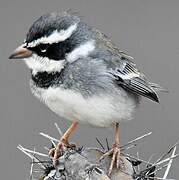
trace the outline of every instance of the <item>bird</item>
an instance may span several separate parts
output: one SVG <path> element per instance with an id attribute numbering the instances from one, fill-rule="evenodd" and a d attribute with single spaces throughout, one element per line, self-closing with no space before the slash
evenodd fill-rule
<path id="1" fill-rule="evenodd" d="M 111 149 L 103 154 L 102 159 L 107 156 L 111 156 L 111 162 L 108 175 L 110 176 L 115 166 L 119 169 L 120 155 L 120 123 L 133 119 L 133 115 L 140 103 L 143 96 L 155 102 L 159 103 L 158 92 L 164 90 L 161 86 L 155 83 L 150 82 L 148 78 L 140 71 L 130 55 L 124 51 L 120 50 L 116 44 L 106 35 L 96 28 L 88 24 L 80 17 L 76 13 L 67 12 L 55 12 L 44 14 L 34 22 L 27 33 L 26 37 L 22 44 L 10 55 L 9 59 L 18 59 L 23 60 L 30 70 L 31 77 L 30 80 L 30 87 L 33 95 L 37 98 L 56 114 L 61 117 L 72 122 L 71 126 L 67 130 L 60 139 L 55 148 L 51 149 L 49 153 L 53 156 L 53 162 L 55 166 L 58 164 L 58 159 L 62 151 L 73 146 L 68 140 L 70 135 L 74 131 L 78 124 L 85 124 L 103 128 L 114 127 L 114 142 Z"/>

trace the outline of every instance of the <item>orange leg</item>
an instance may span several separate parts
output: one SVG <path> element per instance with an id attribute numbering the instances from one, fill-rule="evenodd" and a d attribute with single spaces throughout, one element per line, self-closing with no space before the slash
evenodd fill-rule
<path id="1" fill-rule="evenodd" d="M 110 176 L 115 165 L 116 165 L 117 168 L 119 168 L 120 154 L 119 143 L 120 145 L 120 132 L 119 123 L 116 123 L 115 126 L 115 140 L 113 145 L 111 149 L 112 150 L 110 150 L 101 156 L 100 160 L 104 159 L 107 156 L 111 156 L 112 154 L 111 163 L 109 169 L 108 175 Z"/>
<path id="2" fill-rule="evenodd" d="M 54 166 L 57 166 L 58 164 L 58 159 L 60 156 L 60 152 L 66 150 L 66 149 L 71 147 L 75 145 L 72 145 L 68 143 L 68 139 L 71 134 L 77 126 L 78 123 L 77 122 L 73 122 L 71 125 L 63 135 L 60 139 L 58 144 L 57 144 L 55 148 L 51 149 L 49 152 L 50 155 L 53 156 L 53 162 Z"/>

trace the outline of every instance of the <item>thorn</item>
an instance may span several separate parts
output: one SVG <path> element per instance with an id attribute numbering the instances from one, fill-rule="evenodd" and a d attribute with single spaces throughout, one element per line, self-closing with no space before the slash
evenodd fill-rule
<path id="1" fill-rule="evenodd" d="M 135 160 L 143 162 L 143 163 L 148 164 L 148 162 L 139 158 L 135 157 L 125 153 L 121 152 L 122 155 L 123 153 L 123 155 L 132 159 L 136 159 Z M 154 166 L 152 165 L 154 164 L 150 163 L 151 166 Z"/>
<path id="2" fill-rule="evenodd" d="M 144 138 L 152 134 L 152 132 L 150 132 L 148 133 L 136 138 L 135 139 L 130 141 L 126 144 L 120 147 L 121 148 L 123 148 L 131 144 Z"/>
<path id="3" fill-rule="evenodd" d="M 37 158 L 30 153 L 26 152 L 22 146 L 20 145 L 18 145 L 17 148 L 30 158 L 33 159 L 34 159 L 34 162 L 35 160 L 38 164 L 38 166 L 39 164 L 41 168 L 46 169 L 46 167 L 42 164 L 41 164 Z"/>
<path id="4" fill-rule="evenodd" d="M 107 149 L 109 152 L 110 149 L 108 139 L 106 137 L 106 143 Z"/>
<path id="5" fill-rule="evenodd" d="M 63 137 L 63 133 L 61 129 L 60 128 L 57 123 L 54 123 L 54 124 L 58 131 L 61 137 L 62 135 Z"/>
<path id="6" fill-rule="evenodd" d="M 104 146 L 102 144 L 98 138 L 96 136 L 96 140 L 103 150 L 105 150 Z"/>
<path id="7" fill-rule="evenodd" d="M 25 151 L 29 153 L 31 153 L 35 155 L 38 155 L 44 157 L 48 157 L 48 155 L 38 152 L 27 149 L 21 146 L 21 148 Z M 33 155 L 33 157 L 34 157 L 34 156 Z"/>
<path id="8" fill-rule="evenodd" d="M 126 151 L 137 146 L 137 144 L 136 144 L 129 146 L 126 148 L 121 149 L 121 151 Z"/>
<path id="9" fill-rule="evenodd" d="M 160 158 L 153 164 L 155 164 L 162 160 L 169 154 L 170 154 L 170 152 L 179 144 L 179 140 L 178 142 L 174 144 L 174 145 L 170 147 L 168 151 L 160 156 Z"/>
<path id="10" fill-rule="evenodd" d="M 45 164 L 46 163 L 51 163 L 53 161 L 41 161 L 37 162 L 33 162 L 33 164 L 41 163 Z M 31 161 L 31 163 L 32 163 L 32 162 Z"/>
<path id="11" fill-rule="evenodd" d="M 138 164 L 137 169 L 139 173 L 140 171 L 140 164 Z M 137 157 L 139 160 L 139 152 L 137 152 Z"/>
<path id="12" fill-rule="evenodd" d="M 174 180 L 176 179 L 165 179 L 158 177 L 156 177 L 152 178 L 154 177 L 146 177 L 149 179 L 154 180 L 154 179 L 155 178 L 155 180 Z"/>
<path id="13" fill-rule="evenodd" d="M 149 158 L 148 161 L 148 165 L 150 163 L 154 155 L 153 153 Z"/>
<path id="14" fill-rule="evenodd" d="M 157 163 L 156 165 L 159 165 L 171 160 L 172 159 L 173 159 L 179 156 L 179 154 L 174 155 L 173 157 L 167 158 Z"/>
<path id="15" fill-rule="evenodd" d="M 30 174 L 29 179 L 32 180 L 33 180 L 33 170 L 34 162 L 34 158 L 32 158 L 32 162 L 30 163 L 32 163 L 30 169 Z M 35 154 L 34 155 L 35 152 L 35 147 L 34 150 L 33 157 Z"/>
<path id="16" fill-rule="evenodd" d="M 44 149 L 48 151 L 50 151 L 50 148 L 49 148 L 45 146 Z"/>
<path id="17" fill-rule="evenodd" d="M 52 148 L 55 148 L 56 146 L 56 145 L 53 140 L 50 140 L 52 144 Z"/>
<path id="18" fill-rule="evenodd" d="M 58 142 L 60 141 L 50 136 L 49 135 L 42 132 L 39 133 L 39 134 L 53 141 Z"/>
<path id="19" fill-rule="evenodd" d="M 147 173 L 147 177 L 152 175 L 153 174 L 154 174 L 159 171 L 160 171 L 166 167 L 167 167 L 168 164 L 165 164 L 165 165 L 159 168 L 152 172 L 148 174 Z"/>
<path id="20" fill-rule="evenodd" d="M 163 179 L 166 179 L 170 170 L 173 160 L 173 158 L 175 155 L 176 150 L 176 146 L 175 146 L 172 153 L 171 158 L 168 164 L 167 168 L 163 177 Z"/>

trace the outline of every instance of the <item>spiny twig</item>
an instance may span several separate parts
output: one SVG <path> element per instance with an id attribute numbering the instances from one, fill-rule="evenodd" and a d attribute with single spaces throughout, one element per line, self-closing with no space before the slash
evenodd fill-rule
<path id="1" fill-rule="evenodd" d="M 148 164 L 148 162 L 139 158 L 133 156 L 123 152 L 120 153 L 123 154 L 125 156 L 135 160 L 140 161 L 146 164 Z M 153 165 L 151 162 L 149 165 Z"/>
<path id="2" fill-rule="evenodd" d="M 140 170 L 140 164 L 138 164 L 137 169 L 139 173 Z M 137 152 L 137 157 L 139 160 L 139 152 Z"/>
<path id="3" fill-rule="evenodd" d="M 175 146 L 172 153 L 171 158 L 168 164 L 167 168 L 163 177 L 163 179 L 166 179 L 170 170 L 173 160 L 173 158 L 175 155 L 176 150 L 176 146 Z"/>
<path id="4" fill-rule="evenodd" d="M 169 161 L 175 158 L 179 157 L 179 154 L 177 154 L 172 157 L 167 158 L 157 163 L 156 165 L 159 165 Z"/>
<path id="5" fill-rule="evenodd" d="M 171 146 L 167 152 L 162 154 L 160 157 L 154 164 L 156 164 L 160 161 L 164 159 L 168 154 L 170 154 L 171 151 L 176 147 L 177 147 L 178 143 L 179 145 L 179 140 L 178 142 Z"/>
<path id="6" fill-rule="evenodd" d="M 135 139 L 130 141 L 126 144 L 121 146 L 120 148 L 123 148 L 132 144 L 135 142 L 140 140 L 152 134 L 152 132 L 150 132 L 148 133 L 136 138 Z"/>
<path id="7" fill-rule="evenodd" d="M 52 141 L 59 142 L 59 140 L 48 135 L 48 134 L 41 132 L 39 134 L 51 140 Z"/>
<path id="8" fill-rule="evenodd" d="M 38 155 L 43 157 L 47 157 L 48 159 L 49 156 L 45 154 L 38 152 L 37 152 L 34 150 L 30 150 L 21 146 L 20 144 L 19 146 L 20 148 L 25 151 L 32 154 L 32 157 L 34 157 L 34 155 Z"/>
<path id="9" fill-rule="evenodd" d="M 58 131 L 61 137 L 63 134 L 63 133 L 61 129 L 60 128 L 57 123 L 54 123 L 54 124 Z"/>
<path id="10" fill-rule="evenodd" d="M 136 180 L 175 180 L 173 179 L 167 179 L 167 177 L 171 168 L 172 163 L 174 158 L 178 157 L 179 155 L 179 154 L 175 154 L 176 152 L 176 148 L 179 142 L 176 143 L 172 146 L 171 146 L 167 152 L 162 154 L 155 162 L 151 162 L 152 157 L 151 155 L 147 162 L 139 157 L 139 153 L 137 151 L 137 157 L 135 157 L 131 155 L 124 152 L 124 151 L 128 150 L 137 146 L 136 142 L 152 134 L 152 132 L 149 132 L 130 141 L 124 145 L 120 147 L 122 155 L 131 159 L 133 159 L 137 162 L 140 162 L 140 164 L 136 164 L 133 166 L 137 166 L 137 172 L 135 169 L 135 173 L 137 173 L 134 178 Z M 47 168 L 48 167 L 44 164 L 49 164 L 49 166 L 52 166 L 52 160 L 49 156 L 49 155 L 34 151 L 36 150 L 30 150 L 25 148 L 20 145 L 19 144 L 18 149 L 19 149 L 29 157 L 31 158 L 32 162 L 31 161 L 30 175 L 30 179 L 32 180 L 33 178 L 33 173 L 36 172 L 41 172 L 41 170 L 33 170 L 34 166 L 33 165 L 37 163 L 43 170 L 44 172 Z M 55 143 L 59 140 L 45 133 L 41 132 L 40 135 L 50 140 L 53 146 L 55 147 L 56 145 Z M 52 169 L 54 171 L 50 171 L 48 175 L 42 179 L 45 180 L 50 179 L 55 180 L 53 175 L 55 174 L 56 170 Z M 156 173 L 164 169 L 165 168 L 166 168 L 165 172 L 163 176 L 164 177 L 158 177 L 157 178 Z M 54 124 L 58 131 L 60 135 L 61 136 L 62 136 L 62 132 L 60 128 L 56 122 L 55 124 Z M 42 156 L 40 157 L 51 159 L 47 161 L 40 161 L 36 156 Z M 96 139 L 97 141 L 100 146 L 105 151 L 105 147 L 104 147 L 102 142 L 97 138 Z M 107 137 L 105 140 L 106 142 L 106 146 L 107 150 L 110 150 L 109 145 Z M 142 170 L 142 167 L 140 167 L 141 162 L 145 164 L 146 168 Z M 45 147 L 44 147 L 48 152 L 50 148 Z M 170 155 L 171 153 L 171 156 L 167 158 L 164 158 Z M 131 163 L 133 163 L 132 160 Z"/>
<path id="11" fill-rule="evenodd" d="M 32 161 L 30 170 L 30 174 L 29 179 L 32 180 L 33 178 L 33 169 L 34 163 L 34 159 L 35 153 L 34 155 L 35 151 L 35 147 L 34 150 Z"/>
<path id="12" fill-rule="evenodd" d="M 154 176 L 156 173 L 156 172 L 160 171 L 165 168 L 166 168 L 166 170 L 163 177 L 164 178 L 158 177 L 157 178 L 155 175 L 155 179 L 168 180 L 167 177 L 173 161 L 173 159 L 179 156 L 179 154 L 175 154 L 176 150 L 176 147 L 178 143 L 177 143 L 171 147 L 167 152 L 168 153 L 163 153 L 165 154 L 161 156 L 156 162 L 151 165 L 147 165 L 150 167 L 148 167 L 139 173 L 139 178 L 137 179 L 142 179 L 140 178 L 147 179 L 154 179 Z M 164 157 L 165 157 L 171 153 L 172 152 L 172 153 L 171 157 L 164 159 Z M 163 165 L 161 165 L 165 163 L 168 162 L 167 164 Z M 153 172 L 152 168 L 155 170 Z M 152 172 L 150 172 L 151 170 L 152 170 Z M 155 168 L 158 167 L 157 169 Z M 173 152 L 171 151 L 173 150 Z"/>
<path id="13" fill-rule="evenodd" d="M 134 148 L 138 145 L 137 144 L 133 144 L 125 148 L 121 148 L 120 150 L 122 151 L 126 151 L 132 148 Z"/>
<path id="14" fill-rule="evenodd" d="M 151 173 L 147 174 L 147 176 L 145 177 L 151 176 L 151 175 L 156 173 L 162 170 L 167 167 L 168 164 L 166 164 L 162 166 L 157 169 Z"/>
<path id="15" fill-rule="evenodd" d="M 96 140 L 103 150 L 105 150 L 104 146 L 103 145 L 100 140 L 96 137 Z"/>
<path id="16" fill-rule="evenodd" d="M 26 152 L 22 146 L 20 145 L 18 145 L 17 148 L 29 157 L 32 159 L 30 160 L 34 159 L 35 163 L 36 161 L 38 165 L 39 164 L 41 168 L 43 168 L 45 171 L 46 167 L 34 156 L 33 155 L 33 154 Z"/>
<path id="17" fill-rule="evenodd" d="M 106 145 L 108 152 L 110 149 L 108 139 L 106 137 L 105 141 L 106 139 Z"/>

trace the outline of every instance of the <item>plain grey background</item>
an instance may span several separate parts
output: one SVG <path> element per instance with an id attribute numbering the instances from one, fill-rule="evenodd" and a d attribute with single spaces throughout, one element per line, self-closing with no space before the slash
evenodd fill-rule
<path id="1" fill-rule="evenodd" d="M 153 134 L 150 138 L 143 140 L 137 150 L 133 151 L 134 155 L 138 149 L 140 152 L 140 156 L 147 159 L 150 155 L 154 153 L 155 157 L 165 150 L 179 139 L 179 123 L 178 119 L 179 107 L 179 100 L 178 96 L 179 88 L 178 82 L 179 74 L 179 1 L 175 0 L 81 0 L 1 0 L 0 5 L 0 107 L 0 179 L 27 179 L 29 171 L 29 159 L 15 148 L 19 143 L 31 149 L 36 146 L 39 151 L 45 152 L 42 147 L 50 143 L 38 134 L 41 130 L 57 137 L 59 135 L 53 125 L 56 121 L 63 129 L 70 125 L 68 122 L 63 121 L 32 96 L 29 87 L 29 78 L 30 74 L 27 68 L 23 62 L 12 60 L 8 60 L 8 57 L 14 49 L 24 40 L 26 33 L 32 22 L 44 13 L 58 10 L 61 11 L 71 9 L 78 11 L 85 21 L 101 30 L 109 36 L 120 48 L 129 52 L 129 54 L 135 57 L 135 61 L 142 71 L 153 81 L 159 83 L 171 92 L 168 94 L 160 94 L 161 103 L 157 104 L 145 99 L 136 113 L 135 117 L 132 121 L 121 125 L 122 143 L 152 130 Z M 77 142 L 81 145 L 96 146 L 95 136 L 104 140 L 107 136 L 112 141 L 113 133 L 112 129 L 100 129 L 84 126 L 80 126 L 73 135 L 71 140 Z M 169 176 L 177 179 L 179 176 L 179 160 L 177 160 Z"/>

